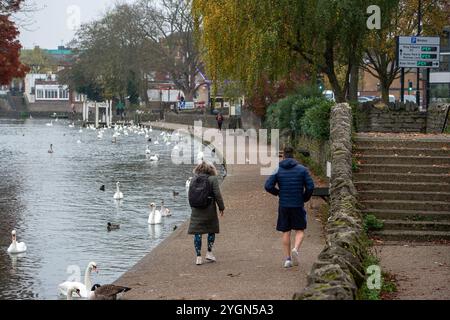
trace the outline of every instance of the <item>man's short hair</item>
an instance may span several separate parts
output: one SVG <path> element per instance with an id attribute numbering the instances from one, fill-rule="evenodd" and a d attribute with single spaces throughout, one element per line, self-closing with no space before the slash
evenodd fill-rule
<path id="1" fill-rule="evenodd" d="M 291 147 L 285 147 L 284 150 L 284 158 L 293 158 L 294 154 L 294 149 Z"/>

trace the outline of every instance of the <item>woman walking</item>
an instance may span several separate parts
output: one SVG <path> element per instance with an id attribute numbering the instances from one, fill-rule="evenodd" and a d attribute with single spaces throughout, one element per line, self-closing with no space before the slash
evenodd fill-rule
<path id="1" fill-rule="evenodd" d="M 207 262 L 215 262 L 216 259 L 212 252 L 216 234 L 219 233 L 219 221 L 217 211 L 217 206 L 222 217 L 225 209 L 218 181 L 216 167 L 203 161 L 192 170 L 195 176 L 191 181 L 189 188 L 189 202 L 192 210 L 188 234 L 194 235 L 194 246 L 196 254 L 196 264 L 200 265 L 203 263 L 201 251 L 202 247 L 202 235 L 207 233 L 207 252 L 205 258 Z"/>

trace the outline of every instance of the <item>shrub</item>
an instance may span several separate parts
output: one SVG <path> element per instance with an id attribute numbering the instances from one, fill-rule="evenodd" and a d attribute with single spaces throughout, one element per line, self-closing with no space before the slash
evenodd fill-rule
<path id="1" fill-rule="evenodd" d="M 333 103 L 323 98 L 313 98 L 308 100 L 308 104 L 313 106 L 306 110 L 304 115 L 300 121 L 301 123 L 302 133 L 315 139 L 322 140 L 328 140 L 330 132 L 330 124 L 329 126 L 331 108 Z"/>
<path id="2" fill-rule="evenodd" d="M 365 231 L 378 230 L 382 229 L 384 225 L 382 221 L 378 219 L 372 214 L 368 214 L 364 216 L 364 227 Z"/>

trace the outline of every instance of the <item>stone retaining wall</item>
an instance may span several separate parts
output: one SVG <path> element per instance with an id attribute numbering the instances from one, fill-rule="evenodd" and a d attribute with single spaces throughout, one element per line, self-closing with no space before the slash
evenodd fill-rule
<path id="1" fill-rule="evenodd" d="M 326 173 L 326 164 L 328 160 L 329 162 L 331 158 L 330 149 L 330 141 L 325 141 L 314 139 L 304 135 L 300 135 L 295 138 L 296 146 L 296 150 L 302 149 L 306 150 L 310 152 L 310 159 L 318 165 L 320 166 L 324 173 Z"/>
<path id="2" fill-rule="evenodd" d="M 352 141 L 351 137 L 352 127 L 352 111 L 348 104 L 343 103 L 333 106 L 330 119 L 332 176 L 330 186 L 330 192 L 331 196 L 329 217 L 326 227 L 326 246 L 319 255 L 307 279 L 307 287 L 302 291 L 294 295 L 294 299 L 301 300 L 351 300 L 356 298 L 358 289 L 362 284 L 365 278 L 363 262 L 367 252 L 364 242 L 365 236 L 361 215 L 357 207 L 356 191 L 352 179 Z"/>
<path id="3" fill-rule="evenodd" d="M 441 133 L 449 105 L 444 103 L 436 104 L 430 104 L 428 112 L 420 111 L 417 105 L 411 102 L 403 103 L 398 103 L 386 105 L 378 102 L 368 102 L 357 106 L 355 112 L 356 128 L 358 132 L 391 132 L 395 133 L 408 132 L 437 133 Z"/>

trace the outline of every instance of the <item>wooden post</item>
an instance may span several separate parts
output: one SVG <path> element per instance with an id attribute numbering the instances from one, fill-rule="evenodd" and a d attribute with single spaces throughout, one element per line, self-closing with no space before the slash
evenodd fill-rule
<path id="1" fill-rule="evenodd" d="M 95 102 L 95 128 L 98 128 L 99 126 L 99 108 L 97 102 Z"/>

